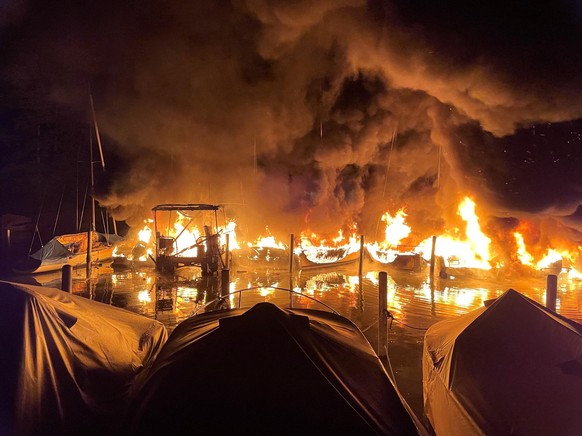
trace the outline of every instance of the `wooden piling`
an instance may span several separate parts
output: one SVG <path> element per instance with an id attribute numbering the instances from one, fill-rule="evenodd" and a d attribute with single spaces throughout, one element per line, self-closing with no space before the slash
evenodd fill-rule
<path id="1" fill-rule="evenodd" d="M 229 294 L 230 278 L 230 270 L 227 268 L 221 270 L 221 296 L 226 296 Z"/>
<path id="2" fill-rule="evenodd" d="M 225 268 L 229 269 L 230 267 L 230 263 L 229 265 L 230 259 L 230 248 L 229 233 L 226 233 L 226 238 L 225 257 Z"/>
<path id="3" fill-rule="evenodd" d="M 557 275 L 550 274 L 547 276 L 546 299 L 546 307 L 552 311 L 556 311 L 557 289 Z"/>
<path id="4" fill-rule="evenodd" d="M 358 278 L 359 276 L 360 287 L 362 286 L 363 268 L 363 262 L 364 248 L 365 250 L 364 243 L 364 235 L 360 235 L 360 244 L 359 259 Z"/>
<path id="5" fill-rule="evenodd" d="M 68 292 L 72 292 L 72 266 L 67 264 L 62 267 L 62 274 L 61 287 L 63 291 Z"/>
<path id="6" fill-rule="evenodd" d="M 291 292 L 289 293 L 290 303 L 290 307 L 293 308 L 293 271 L 294 249 L 294 234 L 290 234 L 289 255 L 289 289 Z"/>
<path id="7" fill-rule="evenodd" d="M 429 279 L 430 281 L 434 280 L 435 264 L 435 258 L 436 240 L 436 236 L 432 236 L 431 256 L 430 259 L 430 270 Z"/>
<path id="8" fill-rule="evenodd" d="M 387 309 L 387 274 L 384 270 L 379 273 L 379 288 L 378 292 L 379 296 L 378 323 L 378 351 L 377 353 L 380 358 L 386 356 L 386 350 L 385 346 L 387 342 L 387 325 L 385 313 Z"/>

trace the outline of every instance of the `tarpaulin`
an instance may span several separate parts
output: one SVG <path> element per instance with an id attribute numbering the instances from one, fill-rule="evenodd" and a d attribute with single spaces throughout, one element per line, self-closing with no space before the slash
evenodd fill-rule
<path id="1" fill-rule="evenodd" d="M 153 365 L 139 375 L 124 434 L 316 434 L 418 434 L 417 428 L 369 343 L 355 325 L 341 316 L 326 312 L 303 309 L 282 309 L 270 303 L 260 303 L 249 309 L 238 309 L 202 314 L 182 322 L 172 333 Z"/>
<path id="2" fill-rule="evenodd" d="M 425 336 L 423 355 L 423 389 L 426 414 L 438 435 L 515 434 L 524 435 L 582 435 L 582 326 L 549 310 L 514 290 L 509 289 L 493 303 L 454 320 L 438 322 L 429 328 Z"/>
<path id="3" fill-rule="evenodd" d="M 54 289 L 5 282 L 0 283 L 0 435 L 57 434 L 106 434 L 117 425 L 126 407 L 130 387 L 137 373 L 154 358 L 167 338 L 167 332 L 162 323 L 130 312 Z"/>

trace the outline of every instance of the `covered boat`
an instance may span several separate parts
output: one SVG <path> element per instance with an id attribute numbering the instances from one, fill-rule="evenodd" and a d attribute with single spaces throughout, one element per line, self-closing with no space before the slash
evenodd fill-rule
<path id="1" fill-rule="evenodd" d="M 167 331 L 160 322 L 114 307 L 54 289 L 4 282 L 0 282 L 0 294 L 2 301 L 0 308 L 0 375 L 0 435 L 90 434 L 111 434 L 119 423 L 127 402 L 130 387 L 137 373 L 154 358 L 167 338 Z"/>
<path id="2" fill-rule="evenodd" d="M 225 310 L 197 315 L 184 321 L 176 327 L 154 364 L 140 375 L 133 397 L 124 434 L 317 434 L 418 434 L 414 422 L 372 348 L 358 328 L 348 320 L 334 313 L 307 309 L 283 309 L 270 303 L 260 303 L 249 309 Z"/>
<path id="3" fill-rule="evenodd" d="M 582 432 L 582 326 L 549 310 L 511 288 L 491 304 L 454 320 L 438 322 L 429 328 L 425 337 L 423 355 L 423 389 L 426 414 L 438 435 L 509 434 L 536 435 L 574 435 Z"/>
<path id="4" fill-rule="evenodd" d="M 88 232 L 69 234 L 57 236 L 52 239 L 37 251 L 29 256 L 23 264 L 17 265 L 12 270 L 18 274 L 31 274 L 47 272 L 59 270 L 65 265 L 77 266 L 86 264 L 88 244 Z M 96 232 L 92 232 L 92 245 L 91 256 L 93 261 L 102 261 L 112 258 L 115 243 L 122 239 L 121 236 Z"/>

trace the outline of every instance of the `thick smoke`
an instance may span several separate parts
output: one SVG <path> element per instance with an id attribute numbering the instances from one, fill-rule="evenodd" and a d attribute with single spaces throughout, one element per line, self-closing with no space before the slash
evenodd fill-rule
<path id="1" fill-rule="evenodd" d="M 511 144 L 516 131 L 549 122 L 555 123 L 582 118 L 581 84 L 582 56 L 579 11 L 569 10 L 567 2 L 549 2 L 522 10 L 497 1 L 460 14 L 461 4 L 424 6 L 426 2 L 338 1 L 237 1 L 189 2 L 147 0 L 138 2 L 100 2 L 76 7 L 54 2 L 29 3 L 27 14 L 15 14 L 2 36 L 15 35 L 5 73 L 24 90 L 37 81 L 47 83 L 51 100 L 80 109 L 86 106 L 88 88 L 94 95 L 101 132 L 126 166 L 110 175 L 107 190 L 99 200 L 113 209 L 116 217 L 137 224 L 157 202 L 203 202 L 227 204 L 227 211 L 256 234 L 266 225 L 285 234 L 309 227 L 316 231 L 332 231 L 355 220 L 365 234 L 376 234 L 381 213 L 405 207 L 419 240 L 456 220 L 456 203 L 470 193 L 482 208 L 499 217 L 530 218 L 534 215 L 561 219 L 574 213 L 581 199 L 577 178 L 541 199 L 526 189 L 527 183 L 520 180 L 522 155 L 536 140 Z M 549 143 L 537 146 L 548 152 L 561 146 Z M 507 181 L 523 188 L 508 188 Z"/>

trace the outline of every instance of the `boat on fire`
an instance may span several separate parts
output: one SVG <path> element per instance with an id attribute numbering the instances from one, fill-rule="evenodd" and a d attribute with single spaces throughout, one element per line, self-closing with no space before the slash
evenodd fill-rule
<path id="1" fill-rule="evenodd" d="M 302 433 L 349 434 L 395 434 L 402 435 L 422 433 L 422 428 L 389 378 L 381 362 L 361 331 L 350 321 L 334 312 L 312 309 L 284 308 L 264 301 L 249 308 L 229 308 L 195 315 L 179 324 L 174 330 L 154 363 L 141 373 L 136 383 L 123 434 L 192 434 L 197 433 L 220 434 L 295 434 Z M 229 297 L 223 297 L 217 301 L 208 303 L 209 307 L 228 307 Z"/>
<path id="2" fill-rule="evenodd" d="M 301 269 L 319 268 L 323 268 L 354 265 L 360 260 L 360 250 L 352 248 L 351 246 L 345 246 L 343 247 L 310 247 L 301 250 L 298 256 L 299 262 Z"/>
<path id="3" fill-rule="evenodd" d="M 15 264 L 12 271 L 17 274 L 33 274 L 51 272 L 60 270 L 63 266 L 68 265 L 74 267 L 86 265 L 87 261 L 88 237 L 88 232 L 60 235 L 55 237 L 45 244 L 38 250 L 27 257 L 24 261 Z M 98 263 L 111 259 L 113 254 L 115 243 L 123 238 L 117 235 L 95 232 L 91 232 L 92 237 L 91 262 Z"/>
<path id="4" fill-rule="evenodd" d="M 428 266 L 428 262 L 423 258 L 421 254 L 411 251 L 404 252 L 393 249 L 382 249 L 372 245 L 368 244 L 366 246 L 366 258 L 369 263 L 382 269 L 413 272 L 422 272 L 427 270 Z"/>

